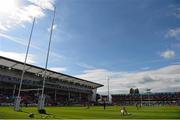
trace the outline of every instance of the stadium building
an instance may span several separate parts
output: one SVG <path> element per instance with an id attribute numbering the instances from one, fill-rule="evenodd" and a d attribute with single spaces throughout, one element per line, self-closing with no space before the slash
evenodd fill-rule
<path id="1" fill-rule="evenodd" d="M 152 105 L 175 105 L 179 106 L 180 104 L 180 92 L 163 92 L 159 93 L 152 93 L 136 94 L 113 94 L 112 96 L 112 100 L 113 104 L 122 105 L 134 105 L 139 104 L 147 106 Z"/>
<path id="2" fill-rule="evenodd" d="M 95 102 L 96 100 L 96 94 L 97 88 L 102 87 L 103 85 L 78 78 L 57 72 L 51 70 L 47 70 L 47 75 L 45 87 L 46 103 L 46 104 L 53 105 L 66 105 L 79 104 L 83 104 L 89 101 L 91 101 Z M 6 104 L 13 104 L 15 96 L 17 96 L 18 90 L 19 85 L 22 72 L 24 63 L 14 60 L 0 56 L 0 103 L 1 105 Z M 26 64 L 25 67 L 25 73 L 22 86 L 21 95 L 22 99 L 22 103 L 27 104 L 37 104 L 38 97 L 40 96 L 41 90 L 43 83 L 43 74 L 45 70 L 45 69 L 40 67 L 28 64 Z"/>

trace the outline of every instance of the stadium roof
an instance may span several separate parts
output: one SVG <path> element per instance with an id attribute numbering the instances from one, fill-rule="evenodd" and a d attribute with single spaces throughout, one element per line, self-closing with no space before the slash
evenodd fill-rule
<path id="1" fill-rule="evenodd" d="M 46 75 L 52 78 L 55 78 L 61 80 L 75 83 L 79 83 L 79 84 L 88 86 L 94 88 L 102 87 L 104 85 L 96 83 L 82 79 L 68 75 L 61 73 L 53 71 L 48 69 L 46 73 Z M 18 61 L 8 58 L 1 56 L 0 57 L 0 65 L 15 69 L 19 70 L 23 70 L 23 67 L 24 63 L 19 61 Z M 44 68 L 36 66 L 30 64 L 26 64 L 25 67 L 25 71 L 36 74 L 43 75 L 43 74 L 45 70 Z"/>

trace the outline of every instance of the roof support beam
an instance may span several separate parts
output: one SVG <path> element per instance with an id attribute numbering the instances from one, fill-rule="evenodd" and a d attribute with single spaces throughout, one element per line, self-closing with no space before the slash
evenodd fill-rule
<path id="1" fill-rule="evenodd" d="M 49 73 L 51 74 L 47 75 L 47 77 L 51 77 L 51 75 L 55 74 L 53 73 Z"/>
<path id="2" fill-rule="evenodd" d="M 103 85 L 89 81 L 78 78 L 64 74 L 50 70 L 47 69 L 47 73 L 48 77 L 51 77 L 56 80 L 71 82 L 80 84 L 81 85 L 87 87 L 95 88 L 102 87 Z M 22 70 L 22 67 L 20 67 L 24 64 L 23 63 L 12 59 L 6 58 L 2 56 L 0 56 L 0 65 L 7 67 L 12 68 L 19 70 Z M 28 64 L 27 64 L 25 68 L 25 72 L 26 70 L 27 72 L 36 74 L 38 76 L 43 76 L 44 70 L 45 72 L 44 68 L 38 67 L 39 66 L 35 66 Z"/>
<path id="3" fill-rule="evenodd" d="M 43 72 L 43 70 L 38 72 L 35 74 L 39 74 Z"/>
<path id="4" fill-rule="evenodd" d="M 17 65 L 19 64 L 17 63 L 16 63 L 11 66 L 8 67 L 11 68 L 12 68 L 16 66 Z"/>
<path id="5" fill-rule="evenodd" d="M 27 67 L 29 68 L 25 69 L 25 71 L 29 70 L 33 67 Z"/>

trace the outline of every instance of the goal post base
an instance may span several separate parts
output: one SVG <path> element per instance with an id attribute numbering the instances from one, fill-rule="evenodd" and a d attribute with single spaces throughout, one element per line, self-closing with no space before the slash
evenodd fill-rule
<path id="1" fill-rule="evenodd" d="M 14 110 L 18 112 L 21 111 L 20 103 L 21 101 L 21 97 L 16 97 L 14 105 Z"/>
<path id="2" fill-rule="evenodd" d="M 43 95 L 44 96 L 39 96 L 38 105 L 38 112 L 40 110 L 44 110 L 45 108 L 44 109 L 45 103 L 45 96 Z"/>

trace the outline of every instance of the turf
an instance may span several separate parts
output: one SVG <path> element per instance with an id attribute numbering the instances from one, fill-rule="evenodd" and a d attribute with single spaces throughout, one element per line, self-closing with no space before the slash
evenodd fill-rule
<path id="1" fill-rule="evenodd" d="M 27 116 L 31 113 L 34 113 L 34 118 L 46 118 L 53 119 L 51 118 L 64 119 L 110 119 L 180 119 L 180 106 L 171 106 L 151 107 L 143 107 L 139 110 L 135 109 L 137 108 L 133 106 L 128 106 L 127 108 L 128 112 L 132 115 L 124 116 L 123 117 L 120 113 L 120 108 L 119 106 L 115 106 L 107 107 L 104 111 L 102 106 L 98 106 L 100 107 L 90 107 L 90 109 L 88 109 L 85 107 L 46 107 L 46 112 L 51 115 L 42 115 L 42 116 L 37 112 L 37 108 L 35 107 L 26 107 L 28 108 L 23 107 L 22 112 L 15 112 L 12 107 L 0 107 L 0 118 L 3 119 L 10 119 L 14 118 L 19 119 L 25 119 L 30 118 Z"/>

